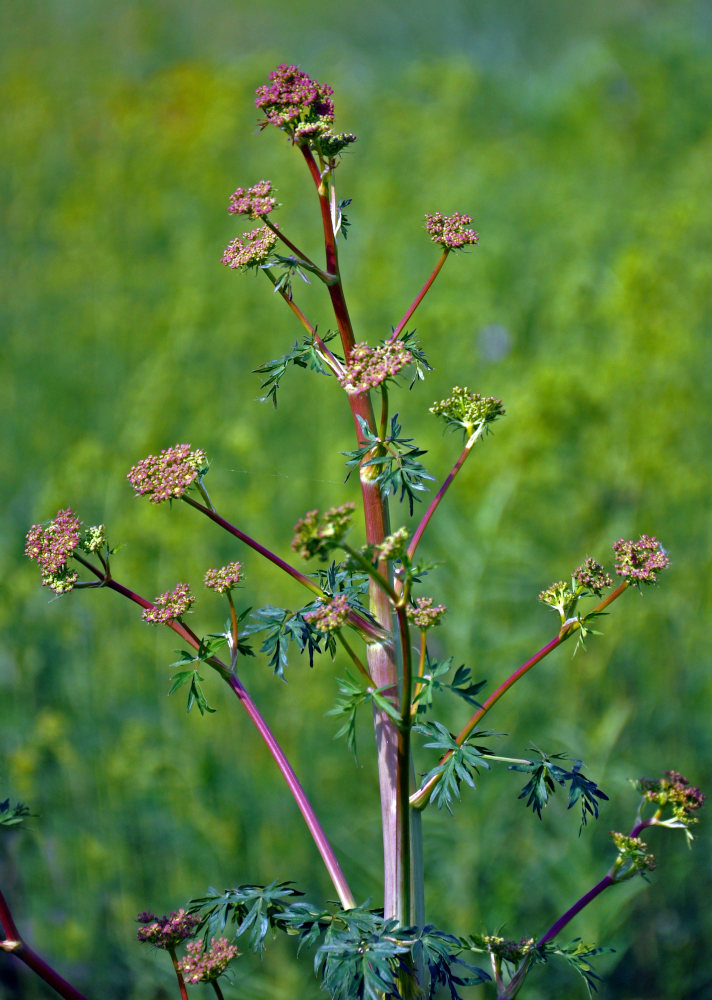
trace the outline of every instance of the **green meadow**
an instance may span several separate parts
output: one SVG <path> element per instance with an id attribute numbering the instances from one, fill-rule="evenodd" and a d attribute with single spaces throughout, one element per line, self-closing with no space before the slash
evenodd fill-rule
<path id="1" fill-rule="evenodd" d="M 256 367 L 289 351 L 302 330 L 260 274 L 231 272 L 218 259 L 240 226 L 225 210 L 232 190 L 269 177 L 278 191 L 280 226 L 311 254 L 321 254 L 318 206 L 301 158 L 274 129 L 258 135 L 253 91 L 279 62 L 294 63 L 334 88 L 338 128 L 358 134 L 336 174 L 352 226 L 340 252 L 349 307 L 359 339 L 375 344 L 398 322 L 438 258 L 424 231 L 425 212 L 469 212 L 480 246 L 453 256 L 412 320 L 434 369 L 424 382 L 392 394 L 392 405 L 438 485 L 460 451 L 427 410 L 456 384 L 503 399 L 507 415 L 474 451 L 421 547 L 434 567 L 426 589 L 449 608 L 434 651 L 466 665 L 492 689 L 556 633 L 558 617 L 536 595 L 591 555 L 610 566 L 612 542 L 646 533 L 659 537 L 672 560 L 659 585 L 616 601 L 583 652 L 567 643 L 533 670 L 487 718 L 509 750 L 523 753 L 530 744 L 580 758 L 611 799 L 582 832 L 560 793 L 539 820 L 517 799 L 521 775 L 484 773 L 450 816 L 431 807 L 424 815 L 428 919 L 448 931 L 519 937 L 538 934 L 606 872 L 613 858 L 608 831 L 630 829 L 639 802 L 629 780 L 675 768 L 712 793 L 710 434 L 712 430 L 712 19 L 708 4 L 691 0 L 577 4 L 453 0 L 319 5 L 312 2 L 25 0 L 0 9 L 1 416 L 3 472 L 0 482 L 0 797 L 26 802 L 35 816 L 24 831 L 0 833 L 0 883 L 28 940 L 90 999 L 167 1000 L 176 992 L 166 957 L 136 942 L 136 913 L 172 911 L 208 888 L 287 878 L 321 904 L 334 893 L 299 814 L 250 722 L 216 676 L 204 683 L 214 715 L 186 714 L 183 692 L 167 697 L 177 641 L 173 633 L 144 625 L 135 606 L 104 590 L 79 591 L 55 601 L 22 553 L 26 529 L 70 505 L 87 524 L 106 524 L 115 577 L 150 599 L 185 579 L 200 596 L 189 624 L 201 635 L 224 628 L 224 606 L 201 586 L 205 568 L 240 558 L 247 576 L 239 607 L 300 606 L 294 584 L 181 504 L 156 506 L 134 498 L 125 473 L 142 456 L 184 441 L 207 451 L 210 496 L 231 521 L 289 560 L 293 525 L 306 510 L 358 499 L 340 453 L 354 446 L 350 414 L 335 380 L 299 370 L 285 376 L 277 410 L 261 401 Z M 703 809 L 692 852 L 674 830 L 649 833 L 658 870 L 613 890 L 575 919 L 566 935 L 615 949 L 598 960 L 601 1000 L 691 1000 L 712 995 L 710 818 Z M 329 715 L 345 664 L 292 655 L 282 683 L 261 655 L 244 663 L 242 678 L 282 742 L 320 816 L 358 899 L 379 902 L 380 830 L 372 729 L 364 713 L 356 764 Z M 245 944 L 228 997 L 279 1000 L 322 997 L 308 955 L 279 938 L 258 958 Z M 528 1000 L 585 996 L 585 986 L 565 967 L 533 972 L 522 994 Z M 44 1000 L 49 989 L 0 952 L 0 998 Z M 322 332 L 331 318 L 316 282 L 295 286 L 295 298 Z M 467 719 L 466 705 L 447 703 L 440 716 L 456 732 Z M 393 502 L 392 525 L 416 525 L 421 512 Z M 426 750 L 415 761 L 420 772 L 434 765 Z"/>

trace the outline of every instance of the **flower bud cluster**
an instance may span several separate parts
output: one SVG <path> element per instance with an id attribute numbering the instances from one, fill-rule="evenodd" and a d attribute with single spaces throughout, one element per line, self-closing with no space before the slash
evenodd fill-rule
<path id="1" fill-rule="evenodd" d="M 247 269 L 260 266 L 266 262 L 275 246 L 277 239 L 276 234 L 266 226 L 262 226 L 233 239 L 227 246 L 219 261 L 232 269 Z"/>
<path id="2" fill-rule="evenodd" d="M 380 543 L 373 546 L 374 552 L 378 553 L 379 559 L 385 559 L 389 560 L 401 558 L 406 554 L 409 535 L 407 528 L 403 526 L 388 536 Z"/>
<path id="3" fill-rule="evenodd" d="M 478 393 L 471 393 L 467 387 L 454 386 L 449 397 L 433 404 L 428 411 L 442 417 L 449 426 L 462 427 L 469 437 L 476 429 L 492 422 L 505 413 L 501 400 L 494 397 L 485 397 Z"/>
<path id="4" fill-rule="evenodd" d="M 189 444 L 178 444 L 174 447 L 161 451 L 159 456 L 149 455 L 132 468 L 126 476 L 138 495 L 148 495 L 150 502 L 157 503 L 172 499 L 179 499 L 196 480 L 207 472 L 208 464 L 205 453 L 199 449 L 192 451 Z"/>
<path id="5" fill-rule="evenodd" d="M 518 941 L 494 935 L 483 935 L 477 939 L 489 953 L 503 961 L 515 965 L 519 964 L 533 948 L 535 943 L 534 938 L 523 937 Z"/>
<path id="6" fill-rule="evenodd" d="M 334 106 L 332 101 L 333 89 L 327 85 L 322 85 L 313 80 L 295 65 L 280 64 L 269 76 L 269 83 L 259 87 L 256 92 L 255 106 L 264 113 L 265 117 L 260 124 L 262 128 L 270 124 L 282 129 L 293 136 L 298 125 L 323 121 L 327 126 L 334 119 Z"/>
<path id="7" fill-rule="evenodd" d="M 644 799 L 657 805 L 662 808 L 668 806 L 672 809 L 674 818 L 679 822 L 687 826 L 697 822 L 697 818 L 692 814 L 701 808 L 705 800 L 705 796 L 698 787 L 692 786 L 686 778 L 679 772 L 673 770 L 665 772 L 663 778 L 657 780 L 649 779 L 640 779 L 638 783 Z"/>
<path id="8" fill-rule="evenodd" d="M 78 579 L 78 571 L 68 568 L 68 562 L 72 557 L 76 548 L 88 553 L 93 553 L 103 549 L 106 543 L 103 525 L 90 526 L 82 531 L 81 522 L 69 507 L 58 511 L 57 516 L 46 525 L 36 524 L 29 529 L 26 536 L 25 555 L 39 565 L 42 576 L 42 585 L 47 586 L 56 594 L 61 595 L 72 590 Z"/>
<path id="9" fill-rule="evenodd" d="M 151 624 L 163 624 L 176 619 L 188 611 L 195 601 L 195 597 L 191 594 L 187 583 L 179 583 L 172 591 L 163 593 L 154 599 L 155 607 L 143 609 L 142 619 Z"/>
<path id="10" fill-rule="evenodd" d="M 271 196 L 272 187 L 270 180 L 260 180 L 250 188 L 237 188 L 230 197 L 228 212 L 232 214 L 245 215 L 252 219 L 266 216 L 278 206 L 275 198 Z"/>
<path id="11" fill-rule="evenodd" d="M 613 548 L 616 555 L 615 569 L 616 573 L 629 579 L 633 584 L 638 585 L 642 583 L 652 584 L 657 582 L 657 573 L 668 565 L 669 559 L 657 538 L 643 534 L 637 542 L 621 539 L 614 543 Z"/>
<path id="12" fill-rule="evenodd" d="M 304 615 L 305 620 L 322 632 L 328 632 L 338 630 L 346 624 L 350 610 L 347 598 L 342 594 L 337 594 L 327 600 L 317 609 Z"/>
<path id="13" fill-rule="evenodd" d="M 179 961 L 178 966 L 186 982 L 193 984 L 215 980 L 223 974 L 228 964 L 238 953 L 237 947 L 229 942 L 227 938 L 212 938 L 208 949 L 204 951 L 202 940 L 198 939 L 186 944 L 186 955 Z"/>
<path id="14" fill-rule="evenodd" d="M 418 597 L 415 601 L 415 606 L 411 605 L 406 607 L 406 615 L 419 629 L 425 630 L 440 624 L 440 622 L 447 609 L 445 605 L 434 605 L 432 597 Z"/>
<path id="15" fill-rule="evenodd" d="M 211 589 L 218 593 L 222 594 L 227 592 L 234 588 L 240 581 L 242 577 L 242 564 L 238 561 L 234 561 L 222 567 L 207 570 L 204 577 L 204 584 L 206 588 Z"/>
<path id="16" fill-rule="evenodd" d="M 294 526 L 294 536 L 291 542 L 292 550 L 299 554 L 305 560 L 317 555 L 323 562 L 327 559 L 332 549 L 340 544 L 350 526 L 355 507 L 354 502 L 348 502 L 338 506 L 333 506 L 320 515 L 318 509 L 309 510 L 303 518 L 299 519 Z"/>
<path id="17" fill-rule="evenodd" d="M 618 858 L 614 867 L 618 872 L 622 870 L 625 874 L 630 875 L 637 871 L 643 872 L 652 871 L 656 868 L 656 862 L 653 854 L 647 852 L 648 845 L 639 837 L 633 837 L 611 830 L 610 835 L 619 854 Z"/>
<path id="18" fill-rule="evenodd" d="M 364 392 L 376 387 L 395 375 L 403 368 L 415 359 L 412 354 L 401 341 L 395 340 L 374 348 L 366 343 L 360 343 L 354 346 L 343 372 L 339 377 L 340 384 L 350 394 Z"/>
<path id="19" fill-rule="evenodd" d="M 479 238 L 477 233 L 468 227 L 473 220 L 469 215 L 458 213 L 445 217 L 440 211 L 432 214 L 426 214 L 426 229 L 432 241 L 437 244 L 442 245 L 447 251 L 462 249 L 465 245 L 476 245 Z"/>
<path id="20" fill-rule="evenodd" d="M 198 915 L 188 915 L 182 908 L 159 918 L 150 912 L 140 913 L 137 918 L 137 922 L 146 926 L 139 928 L 137 936 L 139 941 L 152 944 L 157 948 L 173 950 L 180 943 L 193 935 L 200 921 Z"/>
<path id="21" fill-rule="evenodd" d="M 603 591 L 612 585 L 612 581 L 610 576 L 600 564 L 593 557 L 588 557 L 581 566 L 574 571 L 573 578 L 582 590 L 601 596 Z"/>

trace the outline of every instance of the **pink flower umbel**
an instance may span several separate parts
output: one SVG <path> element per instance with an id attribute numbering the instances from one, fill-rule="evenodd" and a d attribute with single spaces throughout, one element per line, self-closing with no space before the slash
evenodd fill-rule
<path id="1" fill-rule="evenodd" d="M 78 578 L 77 572 L 68 570 L 67 563 L 80 541 L 81 527 L 79 519 L 69 508 L 58 511 L 56 517 L 45 527 L 38 524 L 31 527 L 26 537 L 25 554 L 39 565 L 42 573 L 42 586 L 48 586 L 57 594 L 65 593 L 71 590 Z"/>
<path id="2" fill-rule="evenodd" d="M 657 573 L 669 565 L 669 558 L 657 539 L 647 535 L 642 535 L 638 542 L 621 539 L 614 543 L 613 550 L 616 555 L 615 570 L 617 574 L 629 579 L 632 584 L 639 585 L 643 583 L 652 584 L 657 582 Z"/>
<path id="3" fill-rule="evenodd" d="M 211 589 L 220 594 L 225 593 L 237 586 L 242 577 L 242 566 L 240 562 L 236 561 L 215 569 L 208 569 L 205 574 L 204 581 L 206 588 Z"/>
<path id="4" fill-rule="evenodd" d="M 267 215 L 277 207 L 277 201 L 271 194 L 272 187 L 270 180 L 260 180 L 250 188 L 237 188 L 230 198 L 230 203 L 227 211 L 232 214 L 246 215 L 253 220 Z"/>
<path id="5" fill-rule="evenodd" d="M 277 235 L 264 225 L 232 240 L 225 249 L 221 262 L 233 269 L 248 269 L 254 267 L 258 267 L 266 262 L 275 246 L 277 239 Z"/>
<path id="6" fill-rule="evenodd" d="M 67 565 L 74 553 L 75 548 L 87 553 L 95 553 L 106 545 L 103 525 L 95 525 L 83 530 L 80 521 L 70 508 L 58 511 L 57 516 L 46 525 L 37 524 L 32 526 L 26 536 L 25 555 L 39 565 L 42 575 L 42 585 L 47 586 L 58 595 L 71 591 L 78 580 L 78 573 Z"/>
<path id="7" fill-rule="evenodd" d="M 277 69 L 269 74 L 269 83 L 257 88 L 255 104 L 266 116 L 260 124 L 263 129 L 268 123 L 286 131 L 293 131 L 298 123 L 319 120 L 333 121 L 334 107 L 332 100 L 333 90 L 330 86 L 317 83 L 295 65 L 280 64 Z"/>
<path id="8" fill-rule="evenodd" d="M 228 964 L 238 953 L 237 947 L 229 942 L 227 938 L 213 938 L 208 949 L 203 952 L 203 942 L 199 939 L 188 943 L 186 947 L 186 955 L 179 961 L 178 966 L 186 982 L 193 984 L 214 980 L 223 974 Z"/>
<path id="9" fill-rule="evenodd" d="M 426 630 L 439 624 L 447 609 L 444 605 L 434 605 L 432 597 L 418 597 L 415 602 L 415 606 L 409 605 L 406 608 L 406 615 L 419 629 Z"/>
<path id="10" fill-rule="evenodd" d="M 126 476 L 138 495 L 148 495 L 150 502 L 159 503 L 166 500 L 179 499 L 196 480 L 207 472 L 208 464 L 205 453 L 199 449 L 191 451 L 189 444 L 178 444 L 174 447 L 161 451 L 159 456 L 149 455 L 132 468 Z"/>
<path id="11" fill-rule="evenodd" d="M 151 624 L 163 624 L 178 618 L 187 612 L 195 601 L 195 597 L 190 593 L 188 583 L 179 583 L 172 591 L 163 593 L 154 599 L 155 608 L 146 608 L 142 613 L 143 620 Z"/>
<path id="12" fill-rule="evenodd" d="M 444 216 L 439 212 L 426 215 L 426 229 L 432 241 L 442 246 L 448 251 L 461 249 L 465 246 L 478 244 L 479 236 L 474 230 L 467 228 L 472 221 L 471 216 L 460 213 L 455 213 L 449 216 Z"/>
<path id="13" fill-rule="evenodd" d="M 343 373 L 339 378 L 339 382 L 348 393 L 364 392 L 376 387 L 395 375 L 403 368 L 414 360 L 412 353 L 399 341 L 386 343 L 374 348 L 365 343 L 355 345 Z"/>
<path id="14" fill-rule="evenodd" d="M 160 918 L 149 912 L 140 913 L 137 918 L 138 923 L 143 924 L 139 929 L 137 935 L 139 941 L 152 944 L 158 948 L 169 950 L 175 949 L 177 945 L 193 935 L 200 921 L 198 915 L 188 915 L 182 908 Z"/>
<path id="15" fill-rule="evenodd" d="M 304 616 L 307 621 L 321 631 L 326 632 L 338 630 L 346 624 L 350 609 L 346 597 L 342 594 L 336 594 L 314 611 L 308 613 Z"/>

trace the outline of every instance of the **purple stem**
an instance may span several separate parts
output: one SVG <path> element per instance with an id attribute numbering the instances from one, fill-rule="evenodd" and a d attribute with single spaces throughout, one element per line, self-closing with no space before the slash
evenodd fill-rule
<path id="1" fill-rule="evenodd" d="M 472 445 L 468 442 L 452 469 L 431 502 L 419 524 L 413 537 L 408 547 L 408 556 L 412 559 L 414 553 L 430 520 L 449 487 L 470 453 Z"/>
<path id="2" fill-rule="evenodd" d="M 445 249 L 432 273 L 412 304 L 409 308 L 389 339 L 389 343 L 395 341 L 429 290 L 438 274 L 442 268 L 450 251 Z"/>
<path id="3" fill-rule="evenodd" d="M 355 901 L 331 846 L 304 791 L 282 749 L 241 682 L 234 674 L 228 678 L 228 683 L 244 707 L 265 742 L 277 764 L 299 808 L 336 889 L 343 908 L 348 909 L 355 907 Z"/>
<path id="4" fill-rule="evenodd" d="M 333 850 L 304 791 L 278 742 L 242 683 L 217 656 L 211 656 L 205 661 L 218 671 L 235 693 L 270 751 L 300 809 L 332 880 L 344 909 L 353 908 L 355 902 Z M 104 585 L 114 590 L 145 608 L 155 608 L 154 604 L 111 578 L 104 578 Z M 177 619 L 165 623 L 196 650 L 200 648 L 200 640 L 194 632 Z M 98 570 L 87 562 L 80 560 L 97 575 L 101 575 Z"/>
<path id="5" fill-rule="evenodd" d="M 16 942 L 18 946 L 8 951 L 24 963 L 44 981 L 66 1000 L 87 1000 L 87 998 L 61 976 L 29 946 L 24 942 L 16 926 L 8 905 L 1 891 L 0 894 L 0 923 L 8 942 Z"/>

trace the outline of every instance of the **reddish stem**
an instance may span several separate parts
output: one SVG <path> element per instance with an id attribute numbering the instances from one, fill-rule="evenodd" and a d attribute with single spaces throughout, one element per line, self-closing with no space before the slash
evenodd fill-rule
<path id="1" fill-rule="evenodd" d="M 419 524 L 408 547 L 408 555 L 411 560 L 429 522 L 452 482 L 467 458 L 473 445 L 468 442 L 452 469 L 431 502 Z"/>
<path id="2" fill-rule="evenodd" d="M 393 332 L 389 340 L 391 342 L 395 341 L 402 331 L 429 290 L 443 266 L 449 253 L 449 249 L 445 249 L 432 273 L 408 310 Z"/>
<path id="3" fill-rule="evenodd" d="M 61 976 L 27 944 L 23 940 L 18 930 L 4 896 L 0 890 L 0 923 L 3 929 L 6 941 L 0 944 L 8 953 L 13 955 L 28 966 L 33 972 L 50 986 L 61 996 L 68 1000 L 87 1000 L 87 998 Z M 16 943 L 17 947 L 11 948 L 7 946 L 11 943 Z"/>
<path id="4" fill-rule="evenodd" d="M 461 746 L 474 728 L 503 695 L 508 690 L 527 672 L 554 649 L 581 628 L 577 619 L 563 625 L 557 636 L 528 660 L 495 690 L 463 728 L 456 738 L 456 743 Z M 431 792 L 442 776 L 438 773 L 410 797 L 410 803 L 415 808 L 422 809 L 427 805 Z M 590 614 L 597 614 L 619 597 L 628 586 L 630 582 L 626 579 L 606 598 L 598 603 Z M 452 754 L 452 750 L 442 757 L 440 763 L 444 763 Z"/>

